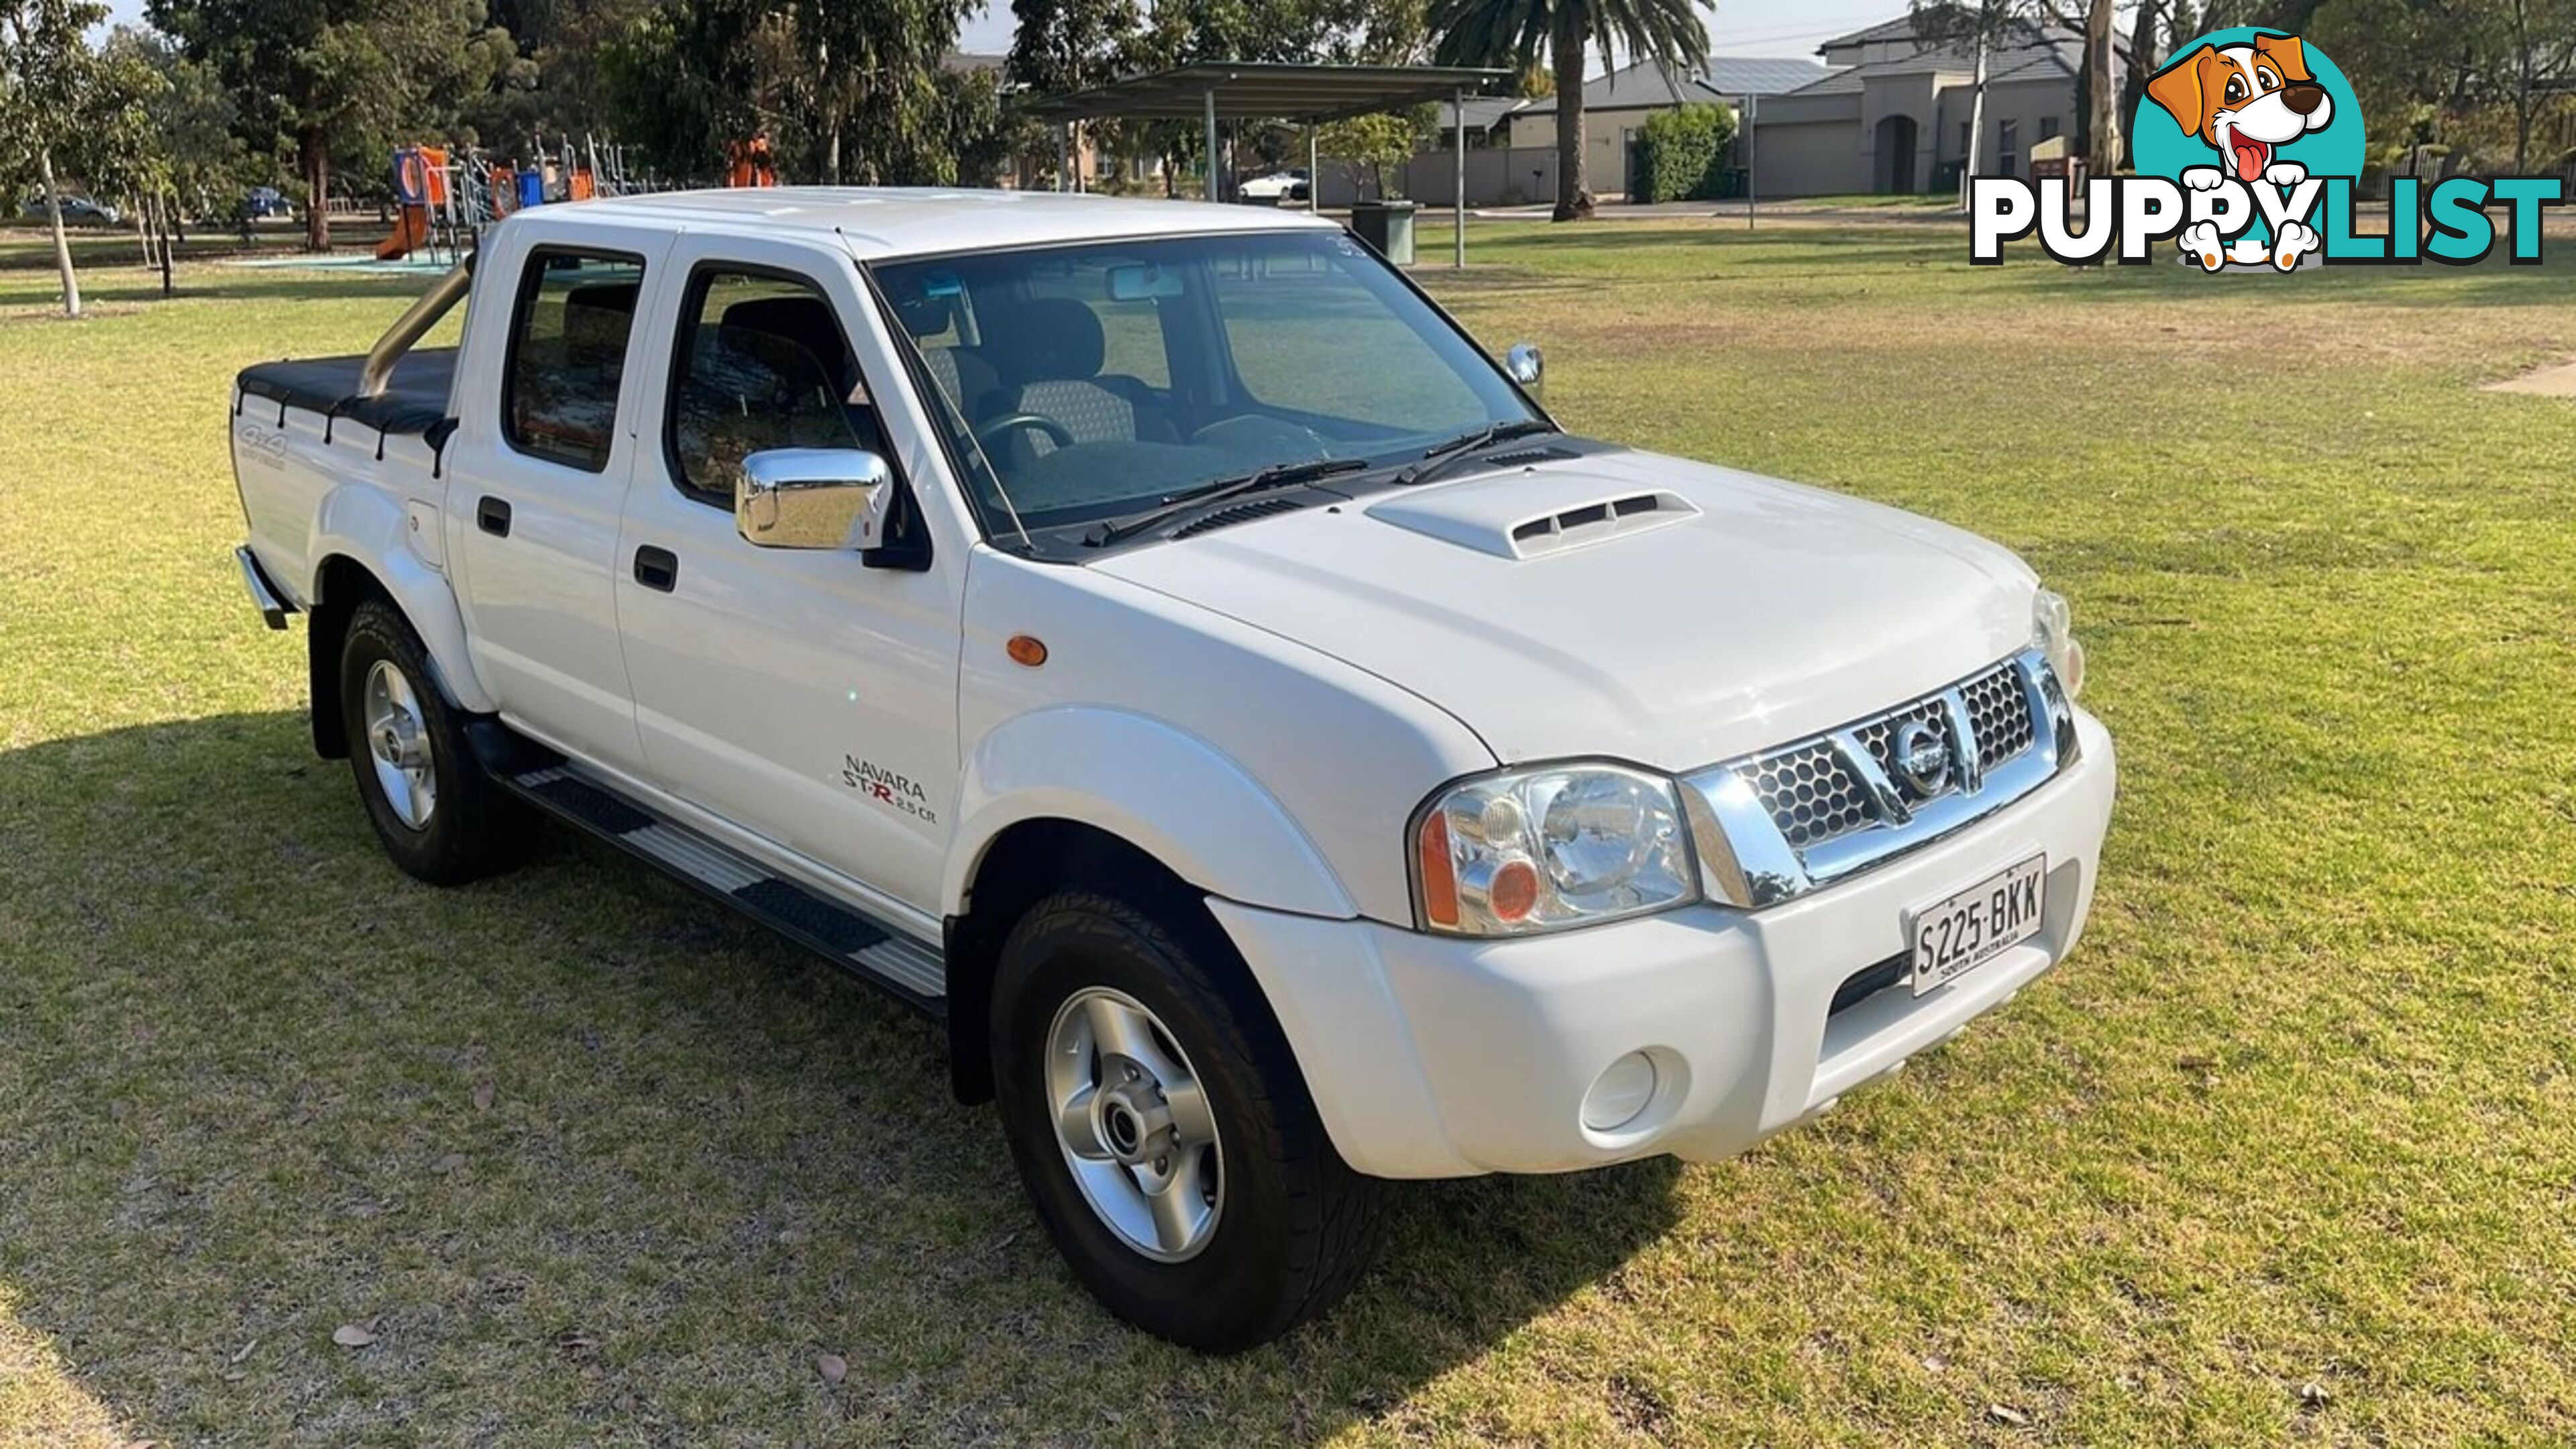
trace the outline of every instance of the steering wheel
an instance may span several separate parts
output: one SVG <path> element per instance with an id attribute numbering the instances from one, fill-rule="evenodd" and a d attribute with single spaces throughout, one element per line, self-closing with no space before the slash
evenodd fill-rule
<path id="1" fill-rule="evenodd" d="M 1024 429 L 1035 431 L 1045 436 L 1059 449 L 1074 446 L 1075 440 L 1067 428 L 1057 421 L 1039 414 L 1023 411 L 1009 414 L 989 420 L 975 428 L 976 440 L 989 450 L 1000 447 L 1003 439 L 1013 432 Z"/>
<path id="2" fill-rule="evenodd" d="M 1303 426 L 1259 414 L 1245 414 L 1219 420 L 1200 429 L 1189 437 L 1192 444 L 1252 453 L 1268 453 L 1283 457 L 1301 455 L 1325 458 L 1335 457 L 1331 444 L 1319 434 Z"/>

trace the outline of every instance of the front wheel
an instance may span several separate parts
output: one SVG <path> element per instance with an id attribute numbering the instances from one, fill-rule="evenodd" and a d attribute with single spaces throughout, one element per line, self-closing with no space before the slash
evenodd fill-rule
<path id="1" fill-rule="evenodd" d="M 1000 1107 L 1015 1158 L 1039 1216 L 1083 1283 L 1122 1319 L 1180 1344 L 1218 1353 L 1249 1348 L 1330 1307 L 1363 1273 L 1380 1237 L 1384 1185 L 1355 1173 L 1335 1154 L 1278 1027 L 1211 922 L 1162 919 L 1110 895 L 1068 890 L 1032 906 L 1005 942 L 995 986 L 991 1042 Z"/>

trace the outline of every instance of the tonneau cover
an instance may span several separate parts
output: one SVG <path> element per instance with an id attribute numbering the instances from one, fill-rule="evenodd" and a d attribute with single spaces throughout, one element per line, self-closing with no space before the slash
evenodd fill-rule
<path id="1" fill-rule="evenodd" d="M 400 357 L 384 392 L 372 399 L 355 396 L 367 361 L 363 355 L 273 362 L 254 365 L 241 371 L 237 380 L 242 394 L 313 412 L 333 421 L 348 420 L 374 430 L 381 436 L 419 436 L 439 450 L 455 426 L 447 411 L 457 352 L 455 348 L 414 349 Z"/>

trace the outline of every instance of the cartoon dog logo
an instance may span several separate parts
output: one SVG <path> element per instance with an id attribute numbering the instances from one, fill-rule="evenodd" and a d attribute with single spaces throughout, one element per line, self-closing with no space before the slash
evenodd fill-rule
<path id="1" fill-rule="evenodd" d="M 2308 174 L 2299 163 L 2275 159 L 2277 149 L 2331 124 L 2335 107 L 2325 87 L 2310 73 L 2302 40 L 2295 36 L 2256 34 L 2248 45 L 2204 46 L 2149 79 L 2146 94 L 2174 118 L 2184 132 L 2210 145 L 2223 165 L 2188 167 L 2181 172 L 2181 183 L 2194 190 L 2214 190 L 2231 178 L 2248 185 L 2297 186 Z M 2185 228 L 2178 239 L 2181 250 L 2213 273 L 2230 261 L 2253 265 L 2268 260 L 2285 272 L 2296 267 L 2302 255 L 2321 246 L 2321 237 L 2303 222 L 2284 222 L 2268 243 L 2258 236 L 2223 243 L 2214 224 L 2204 221 Z"/>

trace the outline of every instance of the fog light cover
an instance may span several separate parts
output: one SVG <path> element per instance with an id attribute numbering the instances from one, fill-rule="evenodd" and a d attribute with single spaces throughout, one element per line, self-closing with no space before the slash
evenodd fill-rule
<path id="1" fill-rule="evenodd" d="M 1615 1132 L 1634 1122 L 1653 1101 L 1659 1078 L 1652 1058 L 1643 1052 L 1631 1052 L 1617 1059 L 1597 1077 L 1582 1102 L 1582 1123 L 1588 1130 L 1601 1133 Z"/>

